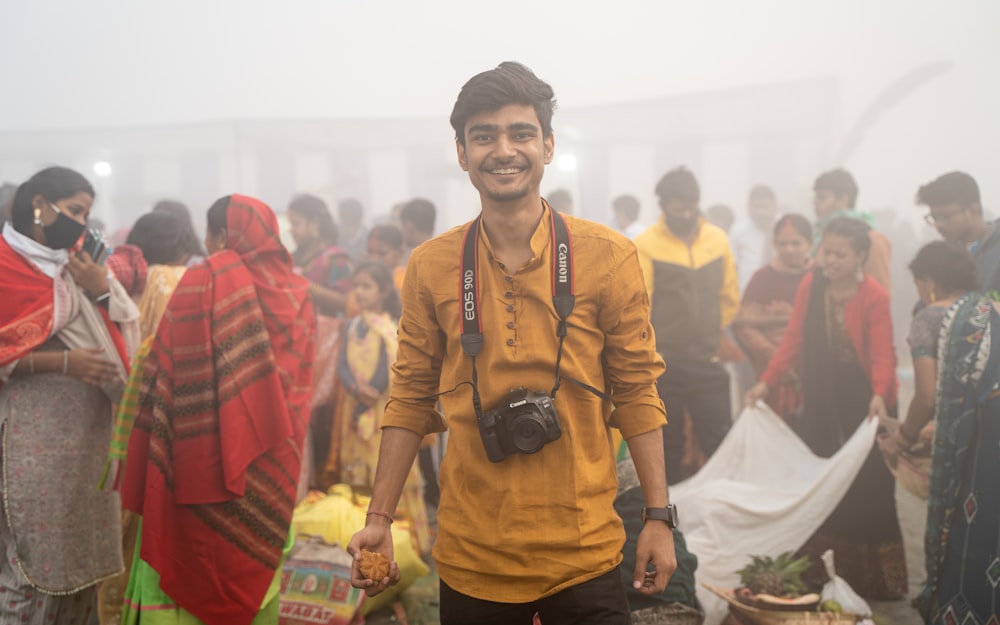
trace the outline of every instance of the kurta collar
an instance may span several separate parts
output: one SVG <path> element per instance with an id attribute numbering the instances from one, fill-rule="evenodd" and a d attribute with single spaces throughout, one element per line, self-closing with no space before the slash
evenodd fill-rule
<path id="1" fill-rule="evenodd" d="M 515 273 L 521 269 L 530 269 L 542 262 L 543 255 L 551 240 L 551 231 L 549 215 L 551 208 L 546 201 L 542 199 L 543 210 L 537 226 L 530 239 L 530 245 L 533 256 L 523 267 L 504 267 L 507 272 L 511 274 Z M 496 258 L 493 247 L 481 219 L 479 224 L 480 232 L 480 238 L 491 260 L 500 263 Z"/>

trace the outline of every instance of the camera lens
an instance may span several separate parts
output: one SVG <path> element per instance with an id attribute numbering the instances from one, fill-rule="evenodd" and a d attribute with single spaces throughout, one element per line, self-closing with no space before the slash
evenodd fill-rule
<path id="1" fill-rule="evenodd" d="M 538 451 L 545 445 L 546 441 L 545 431 L 542 424 L 534 415 L 529 414 L 516 417 L 512 420 L 509 430 L 511 435 L 511 441 L 518 451 L 527 454 L 534 453 Z"/>

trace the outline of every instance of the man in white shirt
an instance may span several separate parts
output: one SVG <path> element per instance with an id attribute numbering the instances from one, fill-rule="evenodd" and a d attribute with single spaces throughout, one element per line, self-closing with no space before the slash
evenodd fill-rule
<path id="1" fill-rule="evenodd" d="M 645 230 L 645 226 L 638 222 L 638 218 L 640 211 L 640 205 L 639 201 L 635 196 L 628 194 L 624 194 L 615 198 L 612 202 L 612 207 L 614 215 L 615 226 L 617 230 L 632 240 L 639 234 Z"/>
<path id="2" fill-rule="evenodd" d="M 778 212 L 777 202 L 773 189 L 764 185 L 758 185 L 751 190 L 748 202 L 748 220 L 742 220 L 729 231 L 730 244 L 737 269 L 740 292 L 744 290 L 755 272 L 770 261 L 772 254 L 772 232 Z"/>

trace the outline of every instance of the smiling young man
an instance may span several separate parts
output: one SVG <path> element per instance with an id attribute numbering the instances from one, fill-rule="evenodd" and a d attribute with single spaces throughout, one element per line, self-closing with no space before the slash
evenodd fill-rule
<path id="1" fill-rule="evenodd" d="M 660 435 L 665 415 L 654 384 L 664 365 L 657 355 L 642 274 L 634 246 L 622 236 L 596 223 L 557 214 L 540 196 L 540 181 L 554 151 L 552 89 L 521 64 L 508 62 L 473 77 L 462 88 L 452 114 L 459 163 L 481 195 L 481 211 L 477 219 L 434 238 L 415 250 L 407 267 L 392 396 L 386 408 L 380 456 L 366 527 L 353 537 L 347 548 L 356 558 L 353 583 L 374 595 L 400 579 L 394 562 L 384 580 L 363 580 L 356 562 L 361 548 L 393 555 L 389 526 L 404 480 L 424 435 L 449 428 L 450 438 L 441 468 L 441 499 L 434 556 L 441 579 L 441 623 L 530 623 L 537 612 L 544 623 L 629 623 L 629 609 L 618 568 L 625 533 L 613 506 L 617 486 L 608 426 L 618 427 L 629 445 L 639 475 L 647 508 L 637 546 L 633 586 L 645 594 L 661 593 L 676 566 L 671 528 L 677 519 L 668 501 Z M 445 418 L 434 409 L 439 396 Z"/>

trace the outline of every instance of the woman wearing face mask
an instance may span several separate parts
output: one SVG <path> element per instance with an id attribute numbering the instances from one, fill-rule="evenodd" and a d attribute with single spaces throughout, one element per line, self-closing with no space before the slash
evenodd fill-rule
<path id="1" fill-rule="evenodd" d="M 110 442 L 114 412 L 125 381 L 128 349 L 121 328 L 137 336 L 139 312 L 121 285 L 85 253 L 76 251 L 94 200 L 94 189 L 79 173 L 65 168 L 53 167 L 40 171 L 16 190 L 11 217 L 0 238 L 0 289 L 5 303 L 0 308 L 0 427 L 3 431 L 3 495 L 0 514 L 0 546 L 4 557 L 0 569 L 0 586 L 5 590 L 0 605 L 0 623 L 97 623 L 96 584 L 122 570 L 118 494 L 96 489 L 104 468 L 103 454 Z"/>
<path id="2" fill-rule="evenodd" d="M 744 292 L 740 310 L 732 325 L 734 336 L 751 361 L 757 377 L 762 375 L 780 343 L 791 315 L 796 291 L 808 268 L 812 234 L 809 221 L 801 215 L 791 214 L 783 217 L 775 224 L 773 237 L 776 254 L 773 260 L 753 275 Z M 794 368 L 780 378 L 775 386 L 769 390 L 766 401 L 777 414 L 788 420 L 801 405 L 801 388 L 798 371 Z"/>
<path id="3" fill-rule="evenodd" d="M 746 395 L 748 405 L 764 397 L 801 358 L 801 376 L 804 395 L 802 418 L 795 423 L 796 432 L 818 456 L 830 457 L 842 446 L 866 417 L 883 417 L 896 405 L 896 360 L 888 295 L 883 287 L 861 270 L 870 249 L 869 227 L 862 221 L 847 216 L 830 221 L 823 233 L 821 267 L 801 280 L 786 333 L 760 380 Z M 802 549 L 816 559 L 827 549 L 835 550 L 837 571 L 858 593 L 870 599 L 889 600 L 903 597 L 907 589 L 905 558 L 895 502 L 895 482 L 874 442 L 865 463 L 839 505 Z"/>

